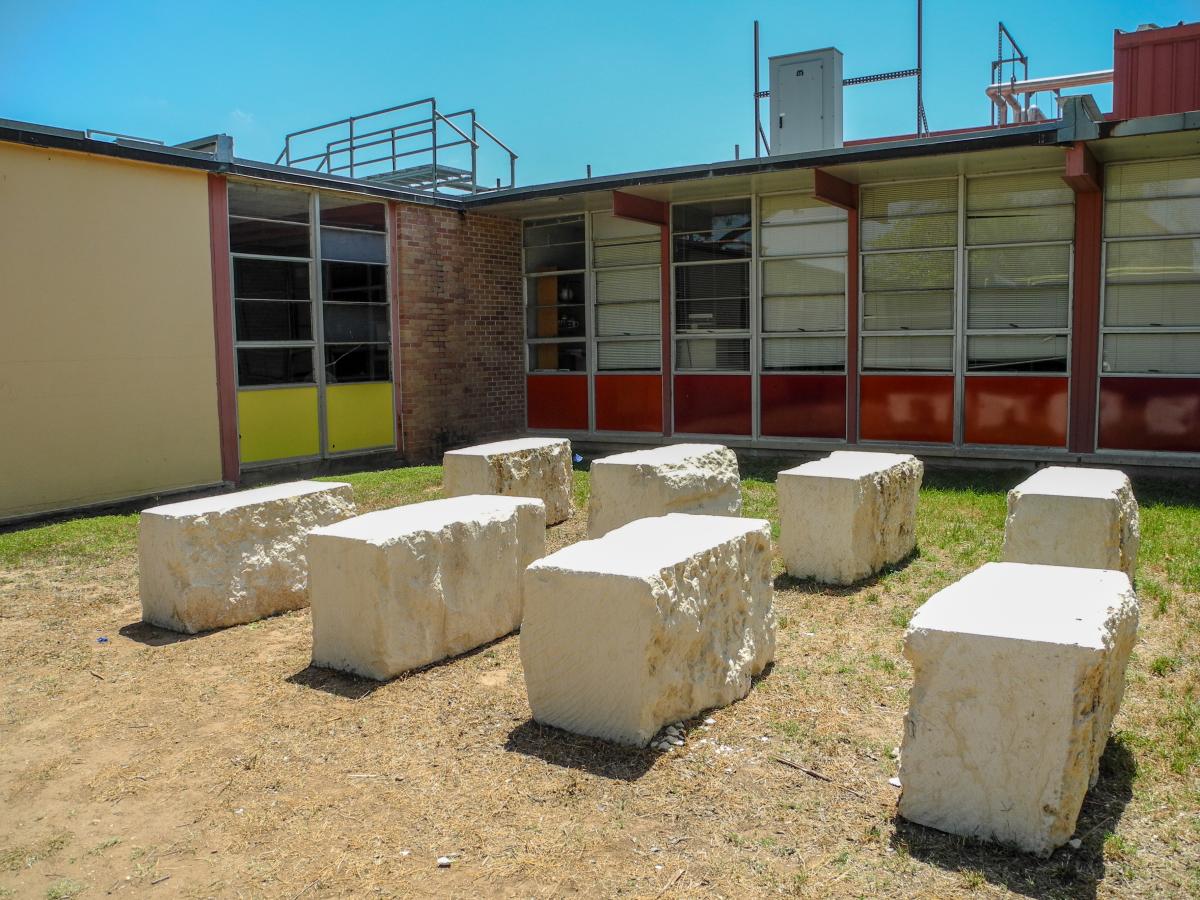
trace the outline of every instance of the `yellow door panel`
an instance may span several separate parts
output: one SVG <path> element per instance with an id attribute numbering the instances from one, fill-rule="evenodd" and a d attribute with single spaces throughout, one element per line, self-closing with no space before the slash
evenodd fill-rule
<path id="1" fill-rule="evenodd" d="M 379 447 L 391 447 L 395 445 L 393 387 L 391 382 L 373 382 L 369 383 L 328 385 L 326 389 L 326 409 L 329 452 L 336 453 Z"/>
<path id="2" fill-rule="evenodd" d="M 240 391 L 238 395 L 238 415 L 240 458 L 243 463 L 249 463 L 318 455 L 320 451 L 317 387 L 303 387 L 262 390 Z"/>

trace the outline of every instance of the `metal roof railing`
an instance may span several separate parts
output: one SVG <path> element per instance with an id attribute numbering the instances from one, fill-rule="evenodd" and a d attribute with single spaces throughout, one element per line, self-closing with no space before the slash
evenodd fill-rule
<path id="1" fill-rule="evenodd" d="M 438 108 L 436 98 L 428 98 L 290 133 L 276 163 L 331 174 L 370 179 L 435 194 L 448 191 L 473 194 L 483 191 L 515 186 L 517 154 L 477 120 L 474 108 L 443 114 Z M 508 184 L 497 178 L 495 188 L 480 186 L 478 169 L 481 145 L 493 146 L 508 156 Z M 417 165 L 401 166 L 401 161 L 422 160 Z"/>

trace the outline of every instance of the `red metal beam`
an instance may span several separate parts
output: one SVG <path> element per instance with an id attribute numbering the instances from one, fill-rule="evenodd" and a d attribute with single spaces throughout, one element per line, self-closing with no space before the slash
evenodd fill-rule
<path id="1" fill-rule="evenodd" d="M 220 456 L 223 480 L 234 483 L 240 479 L 236 402 L 236 388 L 228 216 L 228 196 L 225 176 L 210 174 L 208 180 L 213 311 Z"/>
<path id="2" fill-rule="evenodd" d="M 1067 149 L 1063 179 L 1076 194 L 1101 192 L 1103 184 L 1103 167 L 1098 163 L 1086 142 L 1078 141 Z"/>
<path id="3" fill-rule="evenodd" d="M 669 205 L 665 202 L 642 197 L 620 191 L 612 191 L 613 214 L 618 217 L 664 226 L 669 225 Z"/>
<path id="4" fill-rule="evenodd" d="M 1103 194 L 1097 190 L 1077 194 L 1075 208 L 1074 295 L 1072 299 L 1072 352 L 1068 446 L 1070 451 L 1078 453 L 1094 452 L 1099 370 L 1098 359 Z"/>
<path id="5" fill-rule="evenodd" d="M 814 169 L 814 197 L 826 203 L 847 210 L 856 210 L 858 205 L 858 186 L 852 183 L 839 178 L 821 169 Z"/>

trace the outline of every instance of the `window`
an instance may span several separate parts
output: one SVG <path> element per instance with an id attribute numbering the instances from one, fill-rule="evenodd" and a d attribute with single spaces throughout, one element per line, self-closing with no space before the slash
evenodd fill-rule
<path id="1" fill-rule="evenodd" d="M 767 372 L 844 371 L 846 355 L 846 213 L 827 205 L 804 193 L 763 197 L 760 208 L 762 370 Z"/>
<path id="2" fill-rule="evenodd" d="M 672 238 L 676 367 L 678 371 L 725 371 L 750 372 L 750 261 L 752 254 L 752 219 L 750 198 L 675 205 L 672 209 Z"/>
<path id="3" fill-rule="evenodd" d="M 1074 195 L 1056 171 L 975 178 L 966 180 L 966 372 L 971 373 L 1067 373 L 1070 295 L 1071 246 L 1074 230 Z"/>
<path id="4" fill-rule="evenodd" d="M 391 381 L 390 313 L 387 301 L 387 260 L 385 206 L 377 202 L 363 202 L 321 194 L 318 198 L 319 208 L 324 367 L 326 384 Z"/>
<path id="5" fill-rule="evenodd" d="M 598 371 L 626 371 L 657 372 L 661 369 L 661 230 L 659 226 L 617 218 L 608 211 L 592 214 L 592 261 L 594 269 L 595 307 L 596 367 Z"/>
<path id="6" fill-rule="evenodd" d="M 587 283 L 586 224 L 582 214 L 525 222 L 523 229 L 523 243 L 526 301 L 526 333 L 528 344 L 528 367 L 530 372 L 588 372 L 587 349 Z"/>
<path id="7" fill-rule="evenodd" d="M 1103 318 L 1102 372 L 1115 374 L 1200 375 L 1200 158 L 1194 158 L 1109 165 L 1105 174 L 1105 284 Z"/>
<path id="8" fill-rule="evenodd" d="M 952 372 L 954 367 L 955 292 L 958 225 L 958 179 L 866 186 L 860 192 L 862 256 L 862 371 Z"/>

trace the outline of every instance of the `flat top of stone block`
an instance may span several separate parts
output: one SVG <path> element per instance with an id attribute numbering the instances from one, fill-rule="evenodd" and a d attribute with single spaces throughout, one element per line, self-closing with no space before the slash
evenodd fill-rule
<path id="1" fill-rule="evenodd" d="M 486 456 L 540 449 L 560 445 L 569 445 L 568 439 L 564 438 L 540 437 L 527 437 L 483 444 L 447 451 L 445 455 L 466 456 Z"/>
<path id="2" fill-rule="evenodd" d="M 779 475 L 790 475 L 815 477 L 856 479 L 868 476 L 914 459 L 910 454 L 883 453 L 860 451 L 835 451 L 827 457 L 806 463 L 796 467 L 782 471 Z"/>
<path id="3" fill-rule="evenodd" d="M 1096 649 L 1102 648 L 1111 629 L 1111 607 L 1119 597 L 1132 591 L 1128 577 L 1119 571 L 1018 563 L 988 563 L 938 593 L 918 609 L 910 622 L 909 631 L 939 631 L 1056 644 L 1076 645 Z"/>
<path id="4" fill-rule="evenodd" d="M 171 517 L 189 517 L 223 512 L 278 500 L 298 497 L 350 486 L 346 482 L 323 482 L 303 480 L 234 492 L 158 506 L 143 511 L 143 515 L 155 515 Z"/>
<path id="5" fill-rule="evenodd" d="M 422 502 L 368 513 L 315 529 L 311 535 L 328 536 L 383 545 L 410 535 L 438 531 L 456 522 L 485 522 L 508 517 L 517 509 L 524 506 L 543 505 L 542 501 L 530 498 L 493 495 L 467 495 L 459 497 Z"/>
<path id="6" fill-rule="evenodd" d="M 675 565 L 704 550 L 770 526 L 767 520 L 720 516 L 673 513 L 667 515 L 636 520 L 617 528 L 598 538 L 576 543 L 533 563 L 530 567 L 590 573 L 644 577 Z"/>
<path id="7" fill-rule="evenodd" d="M 1022 494 L 1039 494 L 1080 497 L 1100 497 L 1115 495 L 1128 481 L 1126 474 L 1116 469 L 1107 469 L 1051 466 L 1040 470 L 1014 488 Z"/>
<path id="8" fill-rule="evenodd" d="M 668 445 L 653 448 L 616 454 L 597 459 L 593 463 L 617 465 L 656 465 L 678 463 L 716 451 L 726 449 L 724 445 L 716 444 L 689 443 Z"/>

